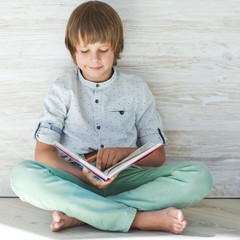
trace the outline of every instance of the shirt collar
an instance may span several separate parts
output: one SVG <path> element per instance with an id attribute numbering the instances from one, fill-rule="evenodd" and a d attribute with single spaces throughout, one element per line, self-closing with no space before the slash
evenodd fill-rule
<path id="1" fill-rule="evenodd" d="M 101 86 L 101 88 L 104 88 L 109 86 L 113 84 L 115 81 L 117 77 L 117 70 L 114 66 L 113 68 L 113 74 L 111 78 L 104 82 L 100 82 L 98 83 L 96 82 L 92 82 L 88 80 L 86 80 L 83 76 L 80 68 L 78 68 L 78 78 L 80 82 L 86 86 L 87 86 L 92 89 L 95 89 L 97 85 L 98 86 Z"/>

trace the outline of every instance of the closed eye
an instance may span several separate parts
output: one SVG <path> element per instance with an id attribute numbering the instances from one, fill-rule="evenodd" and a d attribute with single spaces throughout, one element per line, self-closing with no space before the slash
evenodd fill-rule
<path id="1" fill-rule="evenodd" d="M 104 50 L 100 50 L 100 52 L 104 52 L 103 53 L 108 51 L 108 49 Z"/>

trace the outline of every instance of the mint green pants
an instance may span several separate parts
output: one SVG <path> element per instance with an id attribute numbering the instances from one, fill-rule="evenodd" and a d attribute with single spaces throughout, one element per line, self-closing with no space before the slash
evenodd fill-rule
<path id="1" fill-rule="evenodd" d="M 70 216 L 78 219 L 96 228 L 109 231 L 118 231 L 127 232 L 130 228 L 137 211 L 148 211 L 164 209 L 171 206 L 181 209 L 197 203 L 203 198 L 207 196 L 211 190 L 212 186 L 212 179 L 207 167 L 199 162 L 188 162 L 177 164 L 142 170 L 137 166 L 133 166 L 121 172 L 117 178 L 108 188 L 101 190 L 84 183 L 77 178 L 63 171 L 48 166 L 42 163 L 34 161 L 24 161 L 17 165 L 14 169 L 11 176 L 11 185 L 15 193 L 19 196 L 21 200 L 43 209 L 60 211 Z"/>

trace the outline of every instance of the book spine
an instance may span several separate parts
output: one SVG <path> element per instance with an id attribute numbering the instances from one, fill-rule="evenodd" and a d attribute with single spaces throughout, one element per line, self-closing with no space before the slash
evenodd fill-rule
<path id="1" fill-rule="evenodd" d="M 90 168 L 82 162 L 77 159 L 77 158 L 72 155 L 71 155 L 68 153 L 63 149 L 59 146 L 55 144 L 53 144 L 54 146 L 55 147 L 62 152 L 73 159 L 77 162 L 83 167 L 84 167 L 89 171 L 91 172 L 97 177 L 101 180 L 103 181 L 107 181 L 110 179 L 106 179 L 101 176 L 96 172 L 92 169 Z"/>

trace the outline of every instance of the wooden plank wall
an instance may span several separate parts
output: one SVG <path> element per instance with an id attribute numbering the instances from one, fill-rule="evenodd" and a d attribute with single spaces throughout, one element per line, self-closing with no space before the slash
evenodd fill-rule
<path id="1" fill-rule="evenodd" d="M 125 71 L 142 76 L 147 82 L 155 95 L 157 103 L 157 108 L 162 117 L 169 143 L 166 149 L 168 163 L 193 160 L 201 161 L 207 164 L 212 172 L 214 180 L 214 187 L 210 197 L 240 197 L 240 79 L 240 0 L 187 0 L 183 1 L 173 0 L 110 0 L 106 1 L 117 10 L 123 20 L 125 31 L 125 49 L 118 66 Z M 83 1 L 65 0 L 20 0 L 12 0 L 8 1 L 0 0 L 0 78 L 1 84 L 0 105 L 1 109 L 0 130 L 0 196 L 13 196 L 9 183 L 9 175 L 14 165 L 21 161 L 28 159 L 33 159 L 34 142 L 32 138 L 38 117 L 42 109 L 43 98 L 50 83 L 58 77 L 74 67 L 71 59 L 64 45 L 64 38 L 66 23 L 73 9 Z"/>

